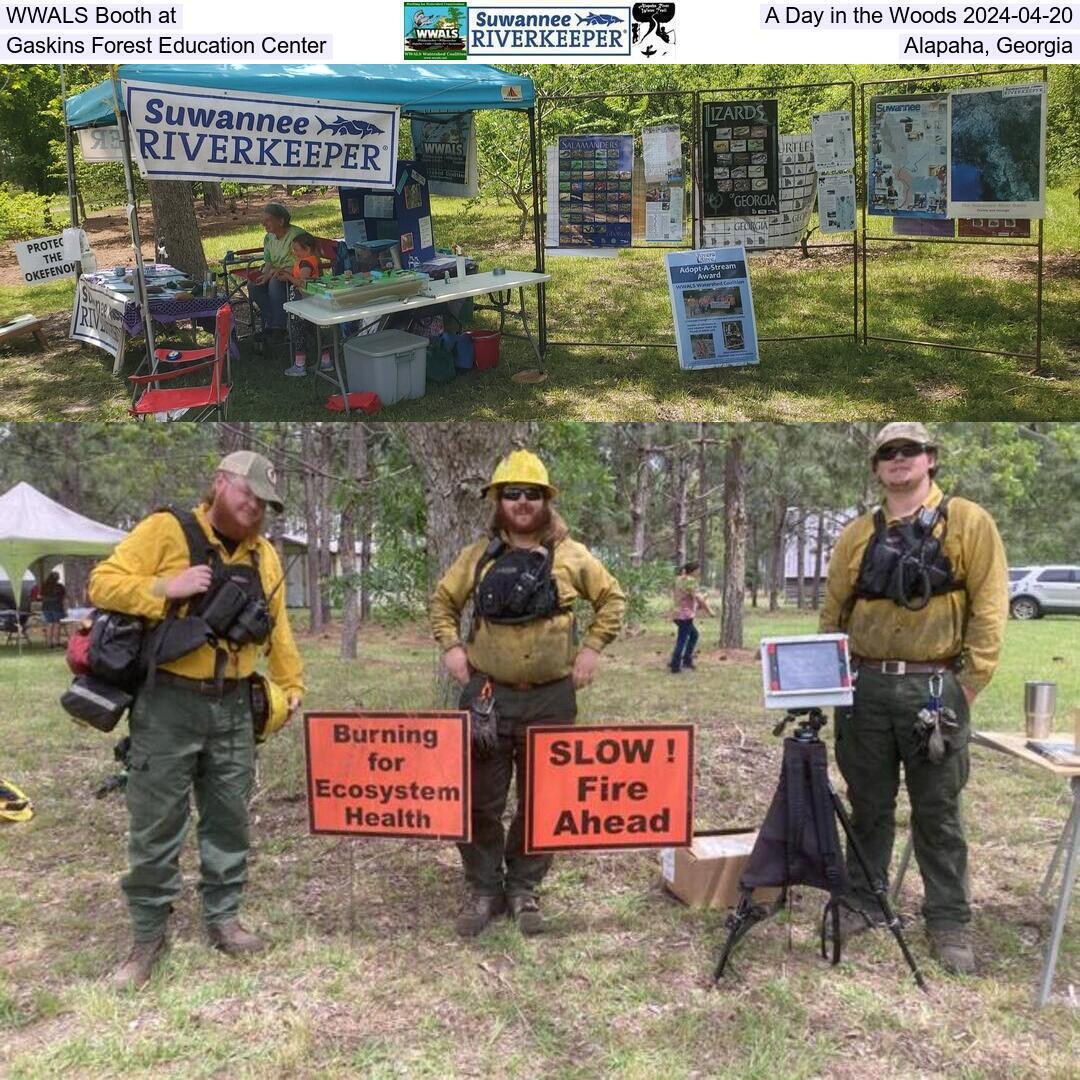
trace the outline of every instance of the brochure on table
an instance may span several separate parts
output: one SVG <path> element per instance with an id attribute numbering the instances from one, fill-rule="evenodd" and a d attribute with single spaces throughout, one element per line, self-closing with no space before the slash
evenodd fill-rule
<path id="1" fill-rule="evenodd" d="M 745 250 L 740 246 L 668 253 L 665 258 L 680 367 L 685 370 L 751 364 L 759 362 L 753 305 Z"/>

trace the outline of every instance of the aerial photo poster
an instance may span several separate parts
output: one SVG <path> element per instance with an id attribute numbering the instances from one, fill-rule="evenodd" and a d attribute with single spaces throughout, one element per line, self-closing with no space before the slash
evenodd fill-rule
<path id="1" fill-rule="evenodd" d="M 954 91 L 949 100 L 948 150 L 949 156 L 948 215 L 960 218 L 1018 218 L 1039 219 L 1044 216 L 1045 192 L 1046 85 L 1042 83 Z"/>
<path id="2" fill-rule="evenodd" d="M 948 98 L 946 94 L 926 95 L 875 97 L 870 101 L 869 178 L 868 214 L 876 215 L 922 218 L 947 218 Z"/>
<path id="3" fill-rule="evenodd" d="M 593 249 L 629 247 L 631 243 L 632 217 L 632 180 L 634 137 L 628 134 L 602 135 L 558 136 L 558 167 L 559 247 Z"/>
<path id="4" fill-rule="evenodd" d="M 777 100 L 747 100 L 702 103 L 704 162 L 702 182 L 702 218 L 715 218 L 778 213 L 780 209 Z"/>
<path id="5" fill-rule="evenodd" d="M 666 255 L 669 290 L 680 366 L 683 370 L 759 363 L 755 320 L 745 252 L 741 246 L 727 248 L 673 252 Z"/>

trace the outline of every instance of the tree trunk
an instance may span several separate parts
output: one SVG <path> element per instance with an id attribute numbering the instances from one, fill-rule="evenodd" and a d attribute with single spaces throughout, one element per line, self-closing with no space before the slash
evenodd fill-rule
<path id="1" fill-rule="evenodd" d="M 700 569 L 700 582 L 707 584 L 709 576 L 708 553 L 708 538 L 710 523 L 708 500 L 709 485 L 706 429 L 704 423 L 698 423 L 698 452 L 697 471 L 699 528 L 698 535 L 697 558 Z"/>
<path id="2" fill-rule="evenodd" d="M 218 425 L 219 443 L 223 457 L 238 450 L 255 449 L 251 444 L 251 422 L 238 421 Z"/>
<path id="3" fill-rule="evenodd" d="M 672 481 L 674 493 L 673 498 L 674 561 L 679 570 L 687 561 L 688 498 L 690 465 L 687 459 L 679 456 L 671 458 Z"/>
<path id="4" fill-rule="evenodd" d="M 651 440 L 646 434 L 644 443 L 638 447 L 634 487 L 631 498 L 630 510 L 632 527 L 631 565 L 640 569 L 644 560 L 646 533 L 646 520 L 650 493 L 652 474 L 650 459 L 652 451 Z M 635 428 L 645 427 L 636 423 Z"/>
<path id="5" fill-rule="evenodd" d="M 745 497 L 746 493 L 745 434 L 732 434 L 728 440 L 725 456 L 724 497 L 724 551 L 722 607 L 720 646 L 728 648 L 743 648 L 743 612 L 746 574 L 746 548 L 748 525 Z"/>
<path id="6" fill-rule="evenodd" d="M 816 611 L 820 609 L 820 588 L 822 579 L 823 561 L 823 550 L 825 542 L 825 529 L 824 524 L 825 512 L 819 508 L 818 512 L 814 567 L 814 575 L 812 593 L 812 608 Z"/>
<path id="7" fill-rule="evenodd" d="M 482 535 L 488 514 L 488 504 L 480 496 L 481 489 L 487 482 L 497 462 L 510 450 L 527 442 L 535 432 L 535 425 L 528 423 L 431 422 L 410 424 L 408 434 L 400 433 L 421 474 L 426 508 L 426 537 L 431 586 L 453 560 L 461 549 Z M 455 691 L 445 673 L 440 668 L 435 693 L 436 702 L 449 703 Z M 462 617 L 462 636 L 467 636 L 469 630 Z"/>
<path id="8" fill-rule="evenodd" d="M 784 586 L 783 546 L 786 532 L 786 519 L 787 499 L 781 494 L 774 506 L 773 532 L 771 538 L 769 586 L 769 612 L 776 612 L 779 607 L 779 592 Z"/>
<path id="9" fill-rule="evenodd" d="M 796 605 L 798 610 L 803 611 L 805 604 L 805 593 L 804 566 L 806 550 L 806 524 L 804 512 L 799 508 L 796 529 L 796 541 L 798 549 L 798 558 L 796 596 Z"/>
<path id="10" fill-rule="evenodd" d="M 368 622 L 371 617 L 369 578 L 371 566 L 373 524 L 372 499 L 366 488 L 361 501 L 359 524 L 360 558 L 359 617 L 361 622 Z M 370 477 L 369 433 L 366 425 L 357 423 L 356 427 L 363 431 L 357 447 L 357 477 L 366 482 Z"/>
<path id="11" fill-rule="evenodd" d="M 319 535 L 319 556 L 321 601 L 324 623 L 332 619 L 331 583 L 333 576 L 333 557 L 331 541 L 333 529 L 333 513 L 331 495 L 331 479 L 324 474 L 330 471 L 334 460 L 334 431 L 339 425 L 318 425 L 319 464 L 323 474 L 317 476 Z"/>
<path id="12" fill-rule="evenodd" d="M 147 184 L 150 195 L 156 241 L 164 243 L 169 263 L 181 270 L 195 281 L 202 281 L 207 269 L 207 264 L 194 208 L 193 186 L 191 182 L 171 180 L 167 181 L 149 180 Z"/>
<path id="13" fill-rule="evenodd" d="M 760 560 L 759 556 L 758 529 L 756 518 L 750 527 L 751 549 L 752 553 L 749 576 L 752 608 L 756 609 L 758 605 Z"/>
<path id="14" fill-rule="evenodd" d="M 309 606 L 309 628 L 312 633 L 321 633 L 324 623 L 319 575 L 320 563 L 318 547 L 319 535 L 318 508 L 318 481 L 309 464 L 314 464 L 317 458 L 317 438 L 313 425 L 302 425 L 301 429 L 303 492 L 306 544 L 307 597 Z"/>
<path id="15" fill-rule="evenodd" d="M 206 209 L 216 213 L 222 213 L 226 208 L 226 201 L 223 194 L 221 183 L 204 181 L 202 185 L 202 199 L 203 205 Z"/>
<path id="16" fill-rule="evenodd" d="M 289 503 L 287 485 L 288 475 L 286 471 L 286 446 L 288 435 L 287 425 L 279 422 L 274 425 L 273 448 L 270 455 L 276 473 L 278 491 L 288 509 Z M 286 527 L 286 512 L 271 514 L 269 538 L 276 549 L 283 568 L 287 567 L 284 547 L 284 538 Z"/>
<path id="17" fill-rule="evenodd" d="M 367 501 L 367 490 L 349 492 L 342 503 L 339 540 L 339 552 L 344 585 L 340 655 L 344 659 L 356 659 L 360 609 L 356 559 L 357 521 L 361 506 Z M 366 427 L 362 423 L 347 425 L 346 460 L 346 477 L 361 482 L 366 479 Z"/>

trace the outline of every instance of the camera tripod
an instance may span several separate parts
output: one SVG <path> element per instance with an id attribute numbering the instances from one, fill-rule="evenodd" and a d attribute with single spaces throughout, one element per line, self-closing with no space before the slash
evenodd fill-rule
<path id="1" fill-rule="evenodd" d="M 827 930 L 831 915 L 833 944 L 832 964 L 839 963 L 841 945 L 839 927 L 841 906 L 851 908 L 844 897 L 849 883 L 840 850 L 837 820 L 842 827 L 850 848 L 880 908 L 885 925 L 894 936 L 919 988 L 926 992 L 926 984 L 904 938 L 900 922 L 889 902 L 884 882 L 874 877 L 852 828 L 849 816 L 828 775 L 827 751 L 819 733 L 828 720 L 819 708 L 790 710 L 773 730 L 779 737 L 789 723 L 796 725 L 793 733 L 784 740 L 784 758 L 780 781 L 741 879 L 742 900 L 727 921 L 728 934 L 713 979 L 719 981 L 736 944 L 754 924 L 776 913 L 786 902 L 790 885 L 803 884 L 825 889 L 831 894 L 822 916 L 821 955 L 826 958 Z M 781 887 L 781 898 L 769 907 L 752 902 L 753 889 L 763 886 Z"/>

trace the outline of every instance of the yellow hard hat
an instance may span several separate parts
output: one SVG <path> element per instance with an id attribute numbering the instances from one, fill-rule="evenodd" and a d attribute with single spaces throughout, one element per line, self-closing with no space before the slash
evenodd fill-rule
<path id="1" fill-rule="evenodd" d="M 284 692 L 278 685 L 260 674 L 253 674 L 251 678 L 251 695 L 252 713 L 256 743 L 262 743 L 272 734 L 284 726 L 289 717 L 288 701 Z"/>
<path id="2" fill-rule="evenodd" d="M 550 483 L 546 467 L 539 457 L 529 451 L 516 449 L 500 461 L 496 467 L 489 482 L 483 489 L 483 494 L 487 495 L 500 485 L 517 484 L 536 486 L 544 488 L 548 497 L 552 499 L 557 493 L 557 489 Z"/>
<path id="3" fill-rule="evenodd" d="M 0 819 L 15 822 L 29 821 L 35 814 L 30 800 L 13 784 L 9 781 L 0 778 Z"/>

